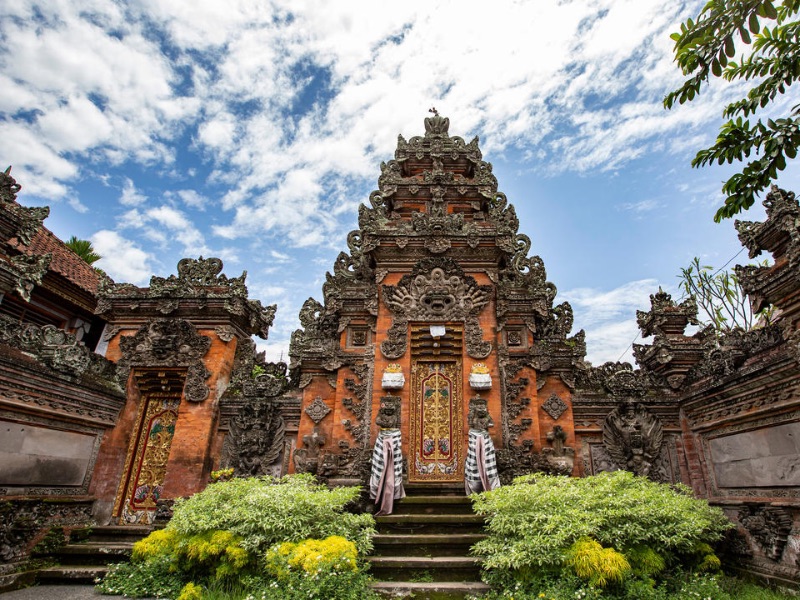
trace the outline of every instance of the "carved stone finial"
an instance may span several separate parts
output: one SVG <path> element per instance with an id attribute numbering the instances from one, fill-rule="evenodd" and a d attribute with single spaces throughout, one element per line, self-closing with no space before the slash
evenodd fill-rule
<path id="1" fill-rule="evenodd" d="M 449 125 L 449 118 L 440 116 L 438 112 L 435 108 L 430 108 L 429 112 L 433 113 L 434 117 L 428 117 L 424 119 L 425 135 L 427 137 L 434 135 L 448 135 Z"/>
<path id="2" fill-rule="evenodd" d="M 0 173 L 0 201 L 7 203 L 12 203 L 16 201 L 16 194 L 20 191 L 22 186 L 16 182 L 16 181 L 11 175 L 11 165 L 2 173 Z"/>
<path id="3" fill-rule="evenodd" d="M 688 324 L 699 325 L 697 317 L 698 309 L 696 303 L 692 298 L 688 298 L 679 304 L 675 303 L 670 296 L 659 287 L 658 293 L 650 295 L 651 308 L 650 312 L 637 311 L 637 322 L 643 337 L 656 336 L 680 336 L 684 334 L 685 329 Z"/>

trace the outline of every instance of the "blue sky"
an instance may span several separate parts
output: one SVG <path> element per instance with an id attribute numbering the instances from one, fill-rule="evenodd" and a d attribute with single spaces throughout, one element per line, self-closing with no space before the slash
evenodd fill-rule
<path id="1" fill-rule="evenodd" d="M 517 208 L 522 230 L 532 238 L 532 253 L 543 257 L 549 278 L 575 310 L 575 329 L 586 329 L 590 361 L 618 360 L 636 335 L 635 310 L 649 308 L 648 296 L 661 286 L 677 295 L 677 273 L 695 257 L 719 267 L 741 250 L 731 221 L 715 224 L 711 218 L 722 199 L 719 187 L 731 168 L 690 169 L 690 161 L 697 149 L 714 141 L 724 103 L 742 93 L 741 86 L 712 85 L 692 104 L 666 112 L 660 99 L 681 80 L 672 59 L 670 33 L 705 3 L 655 0 L 540 0 L 536 2 L 412 1 L 391 5 L 379 2 L 152 0 L 124 3 L 101 0 L 9 0 L 0 6 L 0 165 L 12 164 L 23 204 L 52 206 L 46 225 L 59 236 L 89 238 L 104 259 L 97 264 L 117 280 L 146 285 L 151 274 L 169 276 L 182 256 L 219 256 L 229 276 L 247 269 L 251 296 L 280 308 L 265 348 L 270 358 L 285 356 L 300 306 L 310 295 L 321 299 L 321 284 L 357 220 L 357 208 L 377 186 L 380 162 L 392 158 L 398 133 L 408 138 L 423 133 L 422 121 L 432 105 L 451 120 L 450 135 L 479 136 L 485 160 L 492 163 L 502 191 Z M 800 192 L 798 171 L 792 165 L 779 184 Z M 757 206 L 742 218 L 762 220 L 764 211 Z"/>

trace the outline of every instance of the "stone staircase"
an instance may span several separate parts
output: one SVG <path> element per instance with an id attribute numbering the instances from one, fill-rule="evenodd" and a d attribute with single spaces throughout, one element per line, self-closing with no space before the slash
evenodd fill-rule
<path id="1" fill-rule="evenodd" d="M 373 538 L 374 548 L 373 555 L 369 558 L 371 575 L 377 580 L 371 587 L 385 597 L 421 600 L 460 599 L 470 595 L 479 595 L 487 592 L 489 587 L 480 582 L 480 561 L 468 554 L 470 546 L 485 537 L 482 518 L 473 513 L 471 503 L 463 494 L 463 489 L 444 490 L 421 486 L 408 486 L 406 498 L 395 503 L 393 514 L 375 518 L 378 534 Z"/>
<path id="2" fill-rule="evenodd" d="M 95 579 L 103 576 L 107 572 L 109 564 L 129 560 L 134 543 L 149 534 L 152 528 L 145 526 L 100 526 L 91 528 L 72 530 L 68 544 L 39 557 L 54 561 L 56 565 L 39 569 L 36 576 L 37 581 L 42 584 L 71 583 L 93 583 Z"/>

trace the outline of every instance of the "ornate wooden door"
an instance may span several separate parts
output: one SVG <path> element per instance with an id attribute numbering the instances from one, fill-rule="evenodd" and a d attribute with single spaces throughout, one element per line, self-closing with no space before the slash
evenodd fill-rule
<path id="1" fill-rule="evenodd" d="M 141 394 L 136 426 L 130 440 L 125 469 L 116 498 L 113 514 L 120 524 L 152 524 L 158 500 L 162 494 L 164 480 L 185 378 L 185 372 L 165 371 L 137 373 L 136 380 Z"/>
<path id="2" fill-rule="evenodd" d="M 460 353 L 461 332 L 452 330 L 442 340 L 429 342 L 428 327 L 412 327 L 412 353 L 409 439 L 409 482 L 457 482 L 463 480 L 463 464 L 464 460 L 463 441 L 464 436 L 463 427 L 462 365 Z"/>

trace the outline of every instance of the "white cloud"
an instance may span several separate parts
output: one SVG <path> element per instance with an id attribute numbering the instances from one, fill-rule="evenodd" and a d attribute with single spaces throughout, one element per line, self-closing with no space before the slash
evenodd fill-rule
<path id="1" fill-rule="evenodd" d="M 175 192 L 182 202 L 188 206 L 196 209 L 203 210 L 208 202 L 208 199 L 203 196 L 196 191 L 189 189 L 179 190 Z"/>
<path id="2" fill-rule="evenodd" d="M 559 298 L 570 302 L 574 312 L 574 328 L 586 330 L 587 348 L 587 360 L 598 366 L 609 361 L 632 360 L 629 346 L 639 333 L 636 321 L 636 310 L 649 310 L 650 306 L 649 296 L 659 290 L 658 282 L 653 279 L 644 279 L 627 283 L 611 290 L 603 290 L 587 288 L 578 288 L 559 293 Z"/>
<path id="3" fill-rule="evenodd" d="M 143 204 L 147 201 L 147 197 L 136 188 L 134 182 L 129 178 L 125 178 L 123 182 L 123 186 L 119 201 L 123 206 L 138 206 Z"/>
<path id="4" fill-rule="evenodd" d="M 95 263 L 95 266 L 104 270 L 116 281 L 127 282 L 143 285 L 148 280 L 153 270 L 152 265 L 153 255 L 146 252 L 138 247 L 134 242 L 123 237 L 116 232 L 108 230 L 100 230 L 90 238 L 95 251 L 103 257 Z"/>

